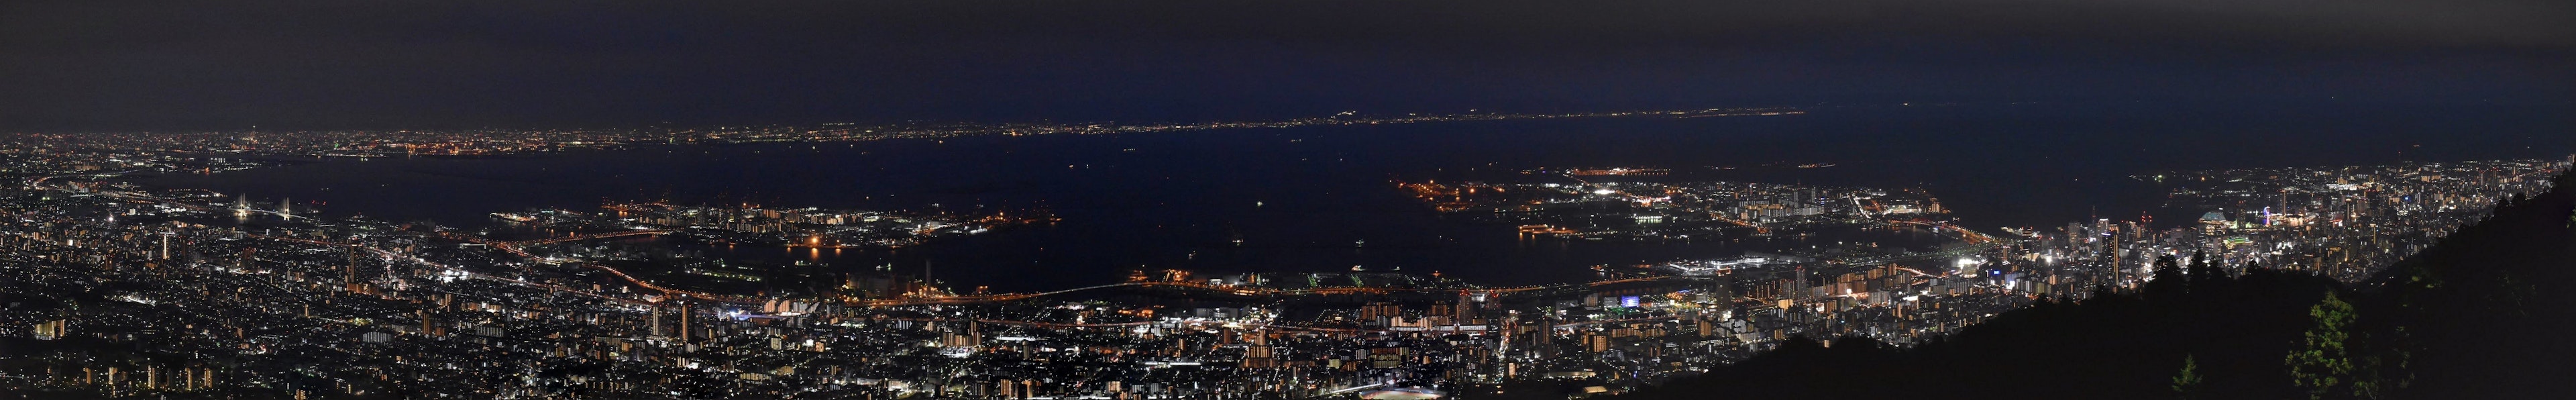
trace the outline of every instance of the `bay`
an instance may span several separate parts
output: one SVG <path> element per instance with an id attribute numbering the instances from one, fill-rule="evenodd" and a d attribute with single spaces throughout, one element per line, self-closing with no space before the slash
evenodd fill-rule
<path id="1" fill-rule="evenodd" d="M 2095 218 L 2185 221 L 2196 211 L 2161 209 L 2164 187 L 2128 176 L 2198 169 L 2562 157 L 2576 149 L 2562 105 L 2317 103 L 2292 107 L 2195 104 L 1815 105 L 1805 115 L 1676 119 L 1624 118 L 1521 120 L 1076 136 L 980 137 L 862 142 L 678 145 L 487 158 L 327 159 L 234 173 L 140 177 L 134 182 L 157 188 L 203 188 L 260 199 L 292 198 L 330 213 L 478 228 L 492 225 L 486 213 L 545 207 L 588 208 L 615 201 L 660 200 L 674 203 L 973 212 L 1051 212 L 1063 220 L 894 250 L 728 249 L 717 255 L 768 260 L 805 260 L 836 268 L 930 270 L 952 285 L 1019 292 L 1114 282 L 1139 269 L 1269 272 L 1394 271 L 1430 273 L 1487 284 L 1518 285 L 1591 279 L 1592 267 L 1727 256 L 1755 248 L 1802 245 L 1796 242 L 1562 240 L 1521 236 L 1508 226 L 1434 212 L 1395 187 L 1397 181 L 1530 179 L 1518 170 L 1555 167 L 1647 166 L 1673 168 L 1675 176 L 1658 178 L 1930 189 L 1966 227 L 2049 226 Z"/>

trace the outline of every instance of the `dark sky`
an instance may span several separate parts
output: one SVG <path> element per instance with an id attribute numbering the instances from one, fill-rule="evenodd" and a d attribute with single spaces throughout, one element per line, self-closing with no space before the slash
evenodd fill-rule
<path id="1" fill-rule="evenodd" d="M 1336 112 L 1558 111 L 1910 101 L 2286 102 L 2319 101 L 2560 103 L 2576 97 L 2576 2 L 2549 0 L 2025 0 L 1233 1 L 1016 0 L 850 1 L 171 1 L 0 1 L 0 131 L 291 128 L 553 127 L 903 121 L 1175 121 L 1308 116 Z"/>

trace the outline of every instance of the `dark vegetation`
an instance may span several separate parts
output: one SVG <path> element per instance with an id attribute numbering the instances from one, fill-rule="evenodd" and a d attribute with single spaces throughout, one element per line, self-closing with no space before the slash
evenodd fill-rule
<path id="1" fill-rule="evenodd" d="M 2191 261 L 2164 260 L 2159 279 L 2135 292 L 2097 295 L 2083 301 L 2049 302 L 2003 315 L 1943 340 L 1910 349 L 1895 349 L 1867 339 L 1795 340 L 1773 352 L 1705 374 L 1617 397 L 1621 399 L 1820 398 L 2271 399 L 2322 398 L 2569 398 L 2576 388 L 2576 280 L 2576 181 L 2562 175 L 2552 193 L 2503 203 L 2490 220 L 2463 229 L 2413 258 L 2388 269 L 2380 278 L 2352 287 L 2301 272 L 2254 267 L 2234 276 L 2192 272 Z"/>

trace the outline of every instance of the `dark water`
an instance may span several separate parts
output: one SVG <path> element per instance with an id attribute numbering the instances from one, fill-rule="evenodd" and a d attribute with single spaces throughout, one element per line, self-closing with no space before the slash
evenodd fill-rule
<path id="1" fill-rule="evenodd" d="M 1049 209 L 1064 220 L 1053 226 L 1024 227 L 895 251 L 808 252 L 804 250 L 736 249 L 740 256 L 819 260 L 842 268 L 936 266 L 943 281 L 1005 290 L 1056 288 L 1118 280 L 1138 267 L 1247 271 L 1438 270 L 1449 276 L 1499 285 L 1590 278 L 1588 266 L 1731 255 L 1759 245 L 1725 242 L 1678 243 L 1525 239 L 1504 226 L 1437 215 L 1393 187 L 1391 180 L 1499 178 L 1523 168 L 1581 166 L 1744 167 L 1726 171 L 1690 172 L 1694 178 L 1863 186 L 1929 188 L 1970 227 L 2052 226 L 2093 216 L 2128 218 L 2154 210 L 2163 190 L 2123 176 L 2189 169 L 2555 157 L 2576 151 L 2564 106 L 2310 104 L 2299 107 L 1997 105 L 1993 106 L 1821 107 L 1801 116 L 1676 119 L 1568 119 L 1083 136 L 995 137 L 853 143 L 677 146 L 486 159 L 332 160 L 229 174 L 147 177 L 137 183 L 324 202 L 325 212 L 473 227 L 488 224 L 484 213 L 542 207 L 593 207 L 605 201 L 644 200 L 788 207 L 941 209 L 957 211 Z M 1828 169 L 1764 168 L 1763 164 L 1836 163 Z"/>

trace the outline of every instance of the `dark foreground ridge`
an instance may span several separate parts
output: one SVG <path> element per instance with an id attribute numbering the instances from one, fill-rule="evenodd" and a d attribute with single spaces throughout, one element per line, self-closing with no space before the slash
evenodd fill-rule
<path id="1" fill-rule="evenodd" d="M 2171 273 L 2135 293 L 2098 295 L 2082 302 L 2049 302 L 2005 314 L 1946 339 L 1909 349 L 1896 349 L 1867 339 L 1793 340 L 1774 352 L 1667 385 L 1618 396 L 1622 399 L 1821 398 L 2281 399 L 2286 398 L 2558 398 L 2576 390 L 2576 344 L 2561 337 L 2575 327 L 2576 282 L 2576 181 L 2563 174 L 2549 194 L 2499 205 L 2492 219 L 2461 230 L 2358 288 L 2304 273 L 2251 268 L 2235 276 Z M 1537 384 L 1505 390 L 1508 398 L 1557 398 L 1582 389 Z"/>

